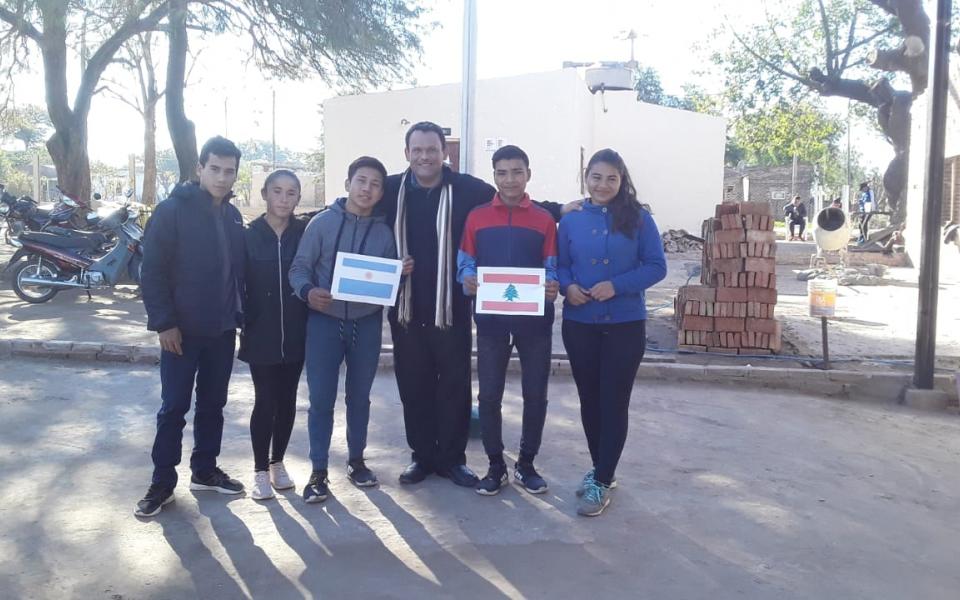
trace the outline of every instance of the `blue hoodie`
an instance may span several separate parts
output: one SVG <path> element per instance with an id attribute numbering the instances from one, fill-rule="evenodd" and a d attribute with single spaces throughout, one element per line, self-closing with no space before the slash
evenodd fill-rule
<path id="1" fill-rule="evenodd" d="M 612 217 L 607 207 L 596 205 L 588 200 L 583 203 L 583 210 L 569 212 L 560 222 L 558 234 L 558 275 L 561 293 L 566 297 L 569 285 L 575 283 L 585 290 L 603 281 L 611 281 L 615 291 L 615 296 L 604 302 L 591 300 L 581 306 L 573 306 L 565 301 L 562 318 L 583 323 L 619 323 L 646 319 L 645 290 L 666 277 L 666 262 L 658 229 L 648 210 L 641 210 L 640 222 L 633 239 L 612 230 Z"/>

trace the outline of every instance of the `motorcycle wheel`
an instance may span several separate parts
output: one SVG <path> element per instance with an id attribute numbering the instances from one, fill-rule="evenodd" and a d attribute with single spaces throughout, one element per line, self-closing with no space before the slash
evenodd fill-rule
<path id="1" fill-rule="evenodd" d="M 14 270 L 11 277 L 13 290 L 18 297 L 26 302 L 38 304 L 49 301 L 58 293 L 59 289 L 29 285 L 25 286 L 21 284 L 21 279 L 27 277 L 43 277 L 56 278 L 60 270 L 53 264 L 47 261 L 42 261 L 39 266 L 35 258 L 31 258 L 17 266 Z"/>

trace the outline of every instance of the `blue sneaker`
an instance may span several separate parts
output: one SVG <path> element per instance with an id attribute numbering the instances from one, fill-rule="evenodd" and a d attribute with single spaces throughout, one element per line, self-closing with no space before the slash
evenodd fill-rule
<path id="1" fill-rule="evenodd" d="M 595 469 L 591 468 L 584 476 L 579 487 L 575 492 L 577 497 L 581 497 L 584 495 L 585 489 L 588 485 L 594 481 L 595 473 Z M 616 478 L 613 478 L 609 487 L 612 489 L 616 488 L 618 485 Z"/>
<path id="2" fill-rule="evenodd" d="M 586 487 L 583 494 L 578 502 L 577 513 L 583 516 L 596 516 L 600 515 L 610 502 L 612 493 L 611 488 L 595 481 L 591 481 Z"/>
<path id="3" fill-rule="evenodd" d="M 327 471 L 323 470 L 320 471 L 313 471 L 309 481 L 303 492 L 303 498 L 306 503 L 319 503 L 325 501 L 329 495 Z"/>

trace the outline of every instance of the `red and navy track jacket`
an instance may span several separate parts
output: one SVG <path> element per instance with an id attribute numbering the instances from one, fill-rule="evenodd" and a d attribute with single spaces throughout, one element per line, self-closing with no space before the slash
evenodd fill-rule
<path id="1" fill-rule="evenodd" d="M 477 267 L 502 267 L 545 268 L 547 280 L 557 280 L 556 223 L 551 213 L 535 204 L 526 195 L 516 207 L 505 206 L 498 193 L 492 201 L 476 207 L 468 215 L 459 251 L 457 280 L 462 283 L 465 277 L 477 275 Z M 554 304 L 547 302 L 543 317 L 502 315 L 474 314 L 478 335 L 495 335 L 504 333 L 550 335 L 554 318 Z"/>

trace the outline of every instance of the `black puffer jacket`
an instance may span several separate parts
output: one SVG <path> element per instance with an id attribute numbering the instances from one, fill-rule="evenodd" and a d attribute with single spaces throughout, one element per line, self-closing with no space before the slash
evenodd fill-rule
<path id="1" fill-rule="evenodd" d="M 298 362 L 304 360 L 304 353 L 307 306 L 294 293 L 289 283 L 288 273 L 305 228 L 304 222 L 292 218 L 280 239 L 262 216 L 252 222 L 245 231 L 246 249 L 246 269 L 245 326 L 241 334 L 238 358 L 251 364 L 262 365 Z"/>

